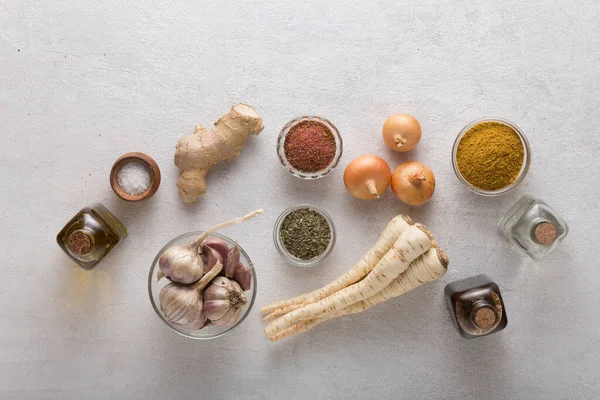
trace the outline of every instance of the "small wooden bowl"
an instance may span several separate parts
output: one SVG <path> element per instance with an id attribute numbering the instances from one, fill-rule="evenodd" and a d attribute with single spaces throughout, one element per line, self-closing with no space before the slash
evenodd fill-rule
<path id="1" fill-rule="evenodd" d="M 131 152 L 123 155 L 116 160 L 111 170 L 110 177 L 110 183 L 113 190 L 117 196 L 126 201 L 134 202 L 143 200 L 149 198 L 155 194 L 160 184 L 161 178 L 160 170 L 156 162 L 149 156 L 140 152 Z M 150 174 L 150 183 L 146 191 L 137 195 L 132 195 L 127 193 L 121 189 L 118 183 L 118 173 L 121 167 L 127 163 L 137 161 L 145 164 Z"/>

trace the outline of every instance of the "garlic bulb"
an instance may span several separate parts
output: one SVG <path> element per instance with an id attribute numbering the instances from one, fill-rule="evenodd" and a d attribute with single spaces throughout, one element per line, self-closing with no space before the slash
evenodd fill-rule
<path id="1" fill-rule="evenodd" d="M 160 270 L 158 274 L 158 279 L 162 278 L 162 274 L 175 282 L 183 284 L 190 284 L 196 282 L 203 276 L 204 272 L 203 262 L 197 251 L 197 247 L 190 245 L 183 246 L 171 246 L 159 257 L 159 266 Z"/>
<path id="2" fill-rule="evenodd" d="M 247 304 L 248 301 L 242 289 L 238 283 L 225 277 L 218 277 L 213 280 L 211 285 L 204 291 L 204 301 L 203 310 L 204 316 L 210 320 L 215 326 L 233 326 L 239 320 L 243 306 Z"/>
<path id="3" fill-rule="evenodd" d="M 165 318 L 172 323 L 186 330 L 194 331 L 203 327 L 207 319 L 203 312 L 202 292 L 192 285 L 187 285 L 171 282 L 162 288 L 159 296 L 160 302 L 160 308 Z"/>
<path id="4" fill-rule="evenodd" d="M 203 311 L 203 307 L 202 292 L 212 279 L 217 276 L 223 267 L 219 261 L 215 266 L 193 285 L 188 285 L 172 282 L 163 287 L 160 292 L 159 297 L 160 308 L 165 318 L 172 323 L 186 330 L 193 331 L 202 328 L 205 324 L 207 319 Z"/>
<path id="5" fill-rule="evenodd" d="M 190 244 L 183 246 L 171 246 L 162 254 L 159 260 L 160 271 L 156 274 L 159 281 L 164 275 L 176 283 L 189 284 L 196 282 L 204 275 L 204 268 L 202 259 L 199 254 L 199 248 L 206 240 L 209 234 L 217 230 L 236 224 L 240 223 L 252 218 L 257 215 L 262 214 L 265 210 L 259 209 L 247 215 L 230 220 L 214 226 L 208 229 L 201 234 Z"/>

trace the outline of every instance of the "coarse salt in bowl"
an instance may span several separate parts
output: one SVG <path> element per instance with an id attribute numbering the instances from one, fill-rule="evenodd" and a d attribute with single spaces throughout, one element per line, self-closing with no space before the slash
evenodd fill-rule
<path id="1" fill-rule="evenodd" d="M 156 162 L 149 156 L 140 152 L 131 152 L 123 155 L 116 160 L 110 172 L 110 181 L 111 187 L 117 196 L 126 201 L 135 202 L 150 198 L 154 195 L 160 186 L 161 178 L 160 170 Z"/>
<path id="2" fill-rule="evenodd" d="M 151 175 L 146 165 L 138 161 L 132 161 L 124 164 L 119 170 L 117 174 L 118 178 L 118 184 L 121 189 L 127 193 L 133 195 L 140 195 L 150 186 L 151 180 Z"/>

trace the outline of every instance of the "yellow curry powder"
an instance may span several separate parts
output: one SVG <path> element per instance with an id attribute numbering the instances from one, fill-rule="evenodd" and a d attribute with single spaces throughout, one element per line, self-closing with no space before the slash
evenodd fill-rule
<path id="1" fill-rule="evenodd" d="M 462 138 L 457 149 L 456 160 L 459 171 L 466 181 L 478 188 L 485 190 L 496 190 L 504 188 L 516 180 L 524 161 L 524 146 L 516 131 L 509 126 L 499 122 L 482 122 L 469 129 Z"/>

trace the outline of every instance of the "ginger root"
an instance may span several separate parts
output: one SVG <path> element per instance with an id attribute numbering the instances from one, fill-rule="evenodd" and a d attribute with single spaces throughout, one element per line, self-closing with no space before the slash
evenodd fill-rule
<path id="1" fill-rule="evenodd" d="M 211 166 L 221 161 L 229 161 L 234 159 L 239 155 L 248 135 L 258 135 L 264 128 L 261 118 L 253 108 L 245 104 L 240 103 L 232 107 L 230 111 L 214 123 L 215 127 L 211 131 L 199 124 L 195 125 L 193 134 L 184 136 L 177 141 L 175 156 L 175 165 L 182 170 L 177 183 L 181 197 L 187 203 L 192 203 L 206 193 L 206 175 Z"/>

